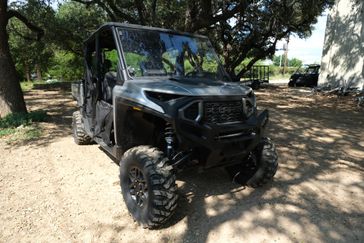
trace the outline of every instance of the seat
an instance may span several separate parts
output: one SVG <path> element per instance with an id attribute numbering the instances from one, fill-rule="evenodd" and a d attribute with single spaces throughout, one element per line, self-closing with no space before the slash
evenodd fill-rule
<path id="1" fill-rule="evenodd" d="M 117 73 L 112 71 L 110 71 L 105 74 L 103 85 L 103 99 L 107 102 L 111 104 L 112 104 L 112 93 L 113 89 L 116 84 L 117 78 Z"/>
<path id="2" fill-rule="evenodd" d="M 112 91 L 113 89 L 116 84 L 117 76 L 116 72 L 112 71 L 110 71 L 111 66 L 112 68 L 112 63 L 110 60 L 106 59 L 105 59 L 102 65 L 102 70 L 104 74 L 104 78 L 102 84 L 102 99 L 107 102 L 111 104 L 112 104 Z"/>

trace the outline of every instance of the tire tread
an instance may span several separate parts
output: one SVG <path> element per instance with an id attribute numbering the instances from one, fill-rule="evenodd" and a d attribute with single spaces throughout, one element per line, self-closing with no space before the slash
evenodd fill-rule
<path id="1" fill-rule="evenodd" d="M 164 157 L 163 153 L 156 148 L 142 145 L 134 147 L 125 152 L 121 161 L 122 164 L 125 158 L 133 155 L 141 160 L 145 168 L 149 169 L 151 187 L 154 197 L 148 219 L 144 220 L 144 222 L 139 222 L 146 228 L 155 228 L 159 227 L 167 221 L 174 213 L 177 206 L 178 198 L 176 181 L 176 177 L 172 167 L 168 164 L 168 160 Z M 120 182 L 123 180 L 120 177 Z"/>
<path id="2" fill-rule="evenodd" d="M 75 111 L 73 114 L 73 120 L 72 124 L 73 132 L 73 137 L 76 144 L 81 145 L 87 145 L 92 144 L 92 140 L 90 136 L 88 136 L 84 130 L 83 126 L 82 119 L 80 111 Z"/>

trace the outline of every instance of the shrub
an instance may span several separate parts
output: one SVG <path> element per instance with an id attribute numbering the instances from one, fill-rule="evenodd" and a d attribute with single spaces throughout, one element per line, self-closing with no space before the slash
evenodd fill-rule
<path id="1" fill-rule="evenodd" d="M 33 122 L 41 122 L 46 120 L 47 116 L 46 112 L 41 110 L 37 111 L 33 111 L 28 113 L 13 113 L 8 115 L 3 118 L 0 119 L 0 129 L 13 128 L 19 127 L 19 126 L 23 125 L 25 126 L 30 124 Z"/>

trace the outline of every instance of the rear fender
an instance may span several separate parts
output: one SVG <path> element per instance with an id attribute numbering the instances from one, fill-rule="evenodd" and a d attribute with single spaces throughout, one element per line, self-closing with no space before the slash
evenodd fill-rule
<path id="1" fill-rule="evenodd" d="M 82 107 L 84 103 L 84 84 L 83 80 L 78 80 L 80 81 L 73 82 L 71 85 L 71 90 L 73 98 L 77 101 L 77 105 L 78 107 Z"/>

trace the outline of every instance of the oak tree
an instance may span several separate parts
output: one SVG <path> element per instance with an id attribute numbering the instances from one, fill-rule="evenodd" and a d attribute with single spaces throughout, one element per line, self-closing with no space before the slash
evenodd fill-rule
<path id="1" fill-rule="evenodd" d="M 22 22 L 31 30 L 38 33 L 37 38 L 39 39 L 43 34 L 43 30 L 38 27 L 32 23 L 23 15 L 19 12 L 14 9 L 8 9 L 8 0 L 0 0 L 0 118 L 5 116 L 10 113 L 19 112 L 25 112 L 27 111 L 22 91 L 20 85 L 19 80 L 12 57 L 10 53 L 8 39 L 7 26 L 11 18 L 17 18 Z"/>
<path id="2" fill-rule="evenodd" d="M 302 38 L 310 35 L 313 24 L 317 22 L 317 17 L 328 7 L 333 4 L 334 0 L 305 0 L 295 1 L 277 0 L 273 1 L 265 0 L 184 0 L 175 1 L 165 0 L 125 0 L 121 1 L 107 0 L 73 0 L 87 5 L 99 5 L 108 15 L 110 20 L 177 29 L 184 31 L 201 33 L 209 36 L 222 59 L 227 71 L 235 80 L 239 80 L 244 74 L 258 60 L 272 57 L 275 52 L 277 41 L 291 34 L 295 34 Z M 242 63 L 248 59 L 247 65 Z"/>

